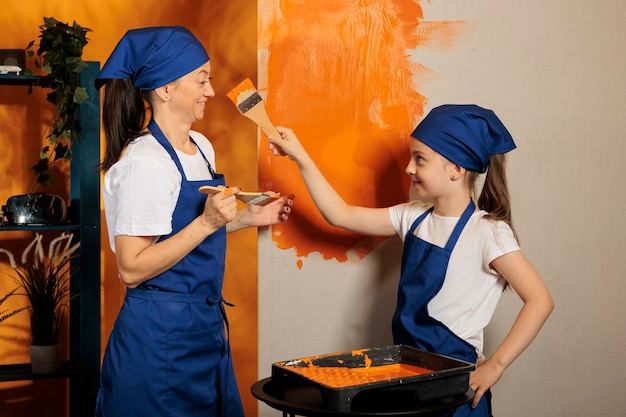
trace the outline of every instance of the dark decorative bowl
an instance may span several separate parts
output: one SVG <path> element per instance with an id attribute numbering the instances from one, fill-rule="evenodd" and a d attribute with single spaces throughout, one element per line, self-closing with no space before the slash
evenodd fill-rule
<path id="1" fill-rule="evenodd" d="M 67 217 L 67 205 L 61 197 L 55 195 L 40 193 L 18 195 L 9 197 L 6 204 L 3 208 L 4 215 L 7 219 L 7 223 L 13 225 L 53 225 L 63 223 Z"/>

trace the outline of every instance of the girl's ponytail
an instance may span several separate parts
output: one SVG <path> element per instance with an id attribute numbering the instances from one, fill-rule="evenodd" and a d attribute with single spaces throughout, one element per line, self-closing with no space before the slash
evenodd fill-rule
<path id="1" fill-rule="evenodd" d="M 482 190 L 478 200 L 478 207 L 490 213 L 484 217 L 496 220 L 501 220 L 507 223 L 513 231 L 514 235 L 517 240 L 517 235 L 512 223 L 511 207 L 509 194 L 506 177 L 506 164 L 505 153 L 495 154 L 490 156 L 489 165 Z"/>
<path id="2" fill-rule="evenodd" d="M 130 79 L 111 79 L 106 81 L 103 108 L 103 120 L 106 142 L 104 156 L 99 168 L 103 172 L 109 169 L 119 158 L 125 147 L 128 143 L 142 134 L 145 122 L 146 109 L 144 99 L 139 90 L 135 88 Z"/>

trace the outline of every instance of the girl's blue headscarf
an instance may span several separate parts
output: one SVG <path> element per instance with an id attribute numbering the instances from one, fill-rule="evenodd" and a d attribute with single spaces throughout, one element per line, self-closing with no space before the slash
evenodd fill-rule
<path id="1" fill-rule="evenodd" d="M 431 110 L 429 114 L 421 121 L 411 135 L 452 162 L 468 170 L 483 173 L 487 171 L 490 155 L 508 152 L 517 148 L 509 132 L 493 111 L 474 105 L 442 105 Z"/>
<path id="2" fill-rule="evenodd" d="M 106 62 L 95 82 L 96 88 L 100 88 L 106 79 L 117 79 L 130 78 L 134 86 L 146 90 L 152 90 L 165 85 L 183 76 L 205 64 L 210 59 L 204 47 L 190 31 L 180 26 L 161 26 L 129 30 L 121 39 Z"/>

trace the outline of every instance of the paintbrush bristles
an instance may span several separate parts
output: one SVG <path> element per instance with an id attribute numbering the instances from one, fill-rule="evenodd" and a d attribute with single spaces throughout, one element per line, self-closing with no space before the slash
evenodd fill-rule
<path id="1" fill-rule="evenodd" d="M 260 95 L 252 83 L 249 79 L 246 79 L 226 94 L 236 106 L 241 114 L 253 121 L 260 127 L 267 136 L 273 136 L 278 137 L 280 136 L 276 129 L 269 119 L 265 109 L 264 103 Z"/>
<path id="2" fill-rule="evenodd" d="M 254 93 L 244 100 L 237 104 L 237 107 L 242 114 L 244 114 L 249 110 L 262 101 L 262 99 L 260 95 L 256 90 Z"/>
<path id="3" fill-rule="evenodd" d="M 248 77 L 226 94 L 237 107 L 240 104 L 252 95 L 257 92 L 255 87 L 252 82 Z"/>

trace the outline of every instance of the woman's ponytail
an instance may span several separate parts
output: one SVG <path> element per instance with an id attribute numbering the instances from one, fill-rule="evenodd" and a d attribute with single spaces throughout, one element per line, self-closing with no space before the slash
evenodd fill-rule
<path id="1" fill-rule="evenodd" d="M 106 81 L 103 108 L 103 121 L 106 143 L 104 156 L 99 168 L 103 172 L 107 170 L 118 160 L 126 145 L 132 140 L 142 135 L 145 124 L 146 109 L 144 100 L 139 90 L 134 87 L 130 79 L 112 79 Z"/>

